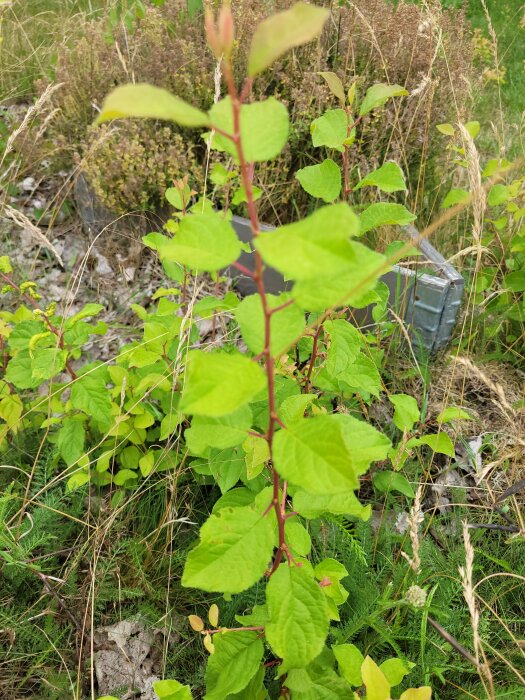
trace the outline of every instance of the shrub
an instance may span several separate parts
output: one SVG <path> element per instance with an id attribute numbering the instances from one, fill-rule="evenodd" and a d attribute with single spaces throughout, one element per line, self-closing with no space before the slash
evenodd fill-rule
<path id="1" fill-rule="evenodd" d="M 420 162 L 435 153 L 433 125 L 456 115 L 443 113 L 447 103 L 462 115 L 469 103 L 469 85 L 472 78 L 468 33 L 463 12 L 453 10 L 443 11 L 435 2 L 427 10 L 402 1 L 395 9 L 387 0 L 374 0 L 333 9 L 333 20 L 318 42 L 299 49 L 280 59 L 255 89 L 254 98 L 273 93 L 288 106 L 291 117 L 291 135 L 289 145 L 276 162 L 260 170 L 257 183 L 263 190 L 260 209 L 263 220 L 286 223 L 307 210 L 309 203 L 293 178 L 294 171 L 316 160 L 309 142 L 308 123 L 334 101 L 317 72 L 335 70 L 345 85 L 357 80 L 360 88 L 378 80 L 405 85 L 412 95 L 403 108 L 390 107 L 383 113 L 367 119 L 357 140 L 351 163 L 363 175 L 390 157 L 403 164 L 415 183 L 409 195 L 416 202 L 422 189 L 417 185 Z M 139 20 L 132 35 L 122 26 L 113 30 L 114 42 L 107 41 L 107 19 L 84 24 L 84 39 L 59 51 L 55 79 L 64 85 L 55 96 L 54 106 L 61 110 L 55 121 L 55 132 L 76 146 L 96 192 L 105 193 L 104 201 L 117 203 L 119 213 L 141 201 L 143 207 L 156 208 L 162 197 L 162 189 L 148 191 L 147 196 L 127 185 L 126 193 L 112 173 L 113 148 L 98 146 L 99 136 L 87 128 L 95 114 L 93 108 L 114 85 L 132 80 L 148 82 L 173 91 L 200 107 L 211 104 L 215 90 L 213 74 L 216 62 L 206 46 L 199 18 L 188 17 L 183 1 L 171 0 L 159 8 L 148 6 L 144 19 Z M 287 8 L 292 0 L 283 0 L 270 4 L 246 0 L 233 4 L 239 33 L 234 49 L 238 76 L 244 70 L 249 42 L 255 26 L 269 10 Z M 137 154 L 134 171 L 153 184 L 186 174 L 186 154 L 175 157 L 169 170 L 161 161 L 156 161 L 157 173 L 152 174 L 145 151 L 140 158 L 135 144 L 136 133 L 125 126 L 111 142 L 115 149 L 132 150 Z M 157 152 L 178 148 L 179 140 L 170 145 L 171 131 L 159 130 L 155 137 L 159 142 Z M 205 163 L 205 151 L 201 138 L 187 135 L 195 158 Z"/>

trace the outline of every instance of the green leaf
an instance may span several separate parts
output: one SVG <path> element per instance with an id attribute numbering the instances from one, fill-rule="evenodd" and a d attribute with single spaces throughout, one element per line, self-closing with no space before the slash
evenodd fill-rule
<path id="1" fill-rule="evenodd" d="M 263 437 L 256 437 L 250 434 L 243 444 L 243 448 L 245 452 L 245 459 L 247 478 L 250 480 L 259 475 L 262 471 L 266 462 L 270 460 L 270 453 L 268 443 Z"/>
<path id="2" fill-rule="evenodd" d="M 234 310 L 239 304 L 239 300 L 237 296 L 234 292 L 227 292 L 225 296 L 221 298 L 214 297 L 205 297 L 198 300 L 193 307 L 193 313 L 203 318 L 211 318 L 216 312 L 229 311 Z"/>
<path id="3" fill-rule="evenodd" d="M 326 202 L 332 202 L 339 197 L 341 189 L 341 172 L 339 167 L 332 159 L 327 159 L 319 164 L 305 167 L 297 171 L 295 176 L 299 181 L 302 187 L 306 192 L 314 197 L 322 199 Z"/>
<path id="4" fill-rule="evenodd" d="M 255 162 L 271 160 L 277 157 L 286 144 L 288 138 L 289 126 L 288 112 L 284 104 L 272 97 L 268 99 L 243 105 L 240 114 L 240 126 L 244 157 L 247 162 Z M 229 134 L 233 134 L 234 127 L 233 112 L 230 98 L 226 97 L 214 105 L 210 111 L 210 118 L 214 126 Z M 229 139 L 215 132 L 212 142 L 212 147 L 218 150 L 222 150 L 237 159 L 237 150 L 234 143 Z"/>
<path id="5" fill-rule="evenodd" d="M 265 668 L 262 664 L 259 669 L 245 688 L 237 693 L 228 695 L 227 700 L 268 700 L 268 695 L 266 690 L 263 686 L 265 675 Z"/>
<path id="6" fill-rule="evenodd" d="M 265 627 L 267 641 L 275 655 L 283 659 L 280 671 L 283 672 L 291 668 L 302 668 L 314 659 L 322 651 L 328 631 L 329 622 L 325 597 L 320 587 L 305 567 L 289 566 L 283 563 L 272 576 L 266 588 L 266 597 L 268 612 L 268 620 Z"/>
<path id="7" fill-rule="evenodd" d="M 489 206 L 498 206 L 508 201 L 512 196 L 510 191 L 508 187 L 502 184 L 495 184 L 490 190 L 487 198 L 487 202 Z"/>
<path id="8" fill-rule="evenodd" d="M 414 688 L 409 689 L 402 693 L 399 700 L 431 700 L 432 694 L 432 690 L 430 687 L 424 686 L 426 687 Z"/>
<path id="9" fill-rule="evenodd" d="M 382 433 L 368 423 L 346 414 L 333 415 L 334 420 L 340 423 L 343 436 L 345 440 L 352 464 L 353 464 L 357 474 L 361 475 L 367 472 L 371 462 L 386 459 L 391 445 L 391 443 L 387 436 Z"/>
<path id="10" fill-rule="evenodd" d="M 464 410 L 458 407 L 447 407 L 439 413 L 436 420 L 440 424 L 450 422 L 456 420 L 473 420 L 473 416 Z"/>
<path id="11" fill-rule="evenodd" d="M 325 80 L 331 92 L 339 99 L 343 106 L 345 105 L 346 99 L 345 91 L 342 83 L 339 77 L 333 72 L 319 72 L 318 74 Z"/>
<path id="12" fill-rule="evenodd" d="M 210 592 L 239 593 L 251 587 L 263 576 L 272 555 L 275 538 L 274 526 L 270 517 L 263 517 L 250 506 L 236 508 L 226 507 L 222 508 L 215 514 L 211 515 L 201 528 L 199 544 L 188 554 L 182 578 L 182 586 L 198 588 Z"/>
<path id="13" fill-rule="evenodd" d="M 213 214 L 194 214 L 184 217 L 180 223 L 178 231 L 172 239 L 165 237 L 165 242 L 160 243 L 157 248 L 161 261 L 175 262 L 193 269 L 212 272 L 228 266 L 240 256 L 241 246 L 233 227 L 218 213 Z"/>
<path id="14" fill-rule="evenodd" d="M 320 117 L 313 121 L 310 128 L 313 146 L 332 148 L 342 153 L 344 152 L 344 144 L 348 136 L 348 118 L 344 109 L 333 109 L 327 111 Z"/>
<path id="15" fill-rule="evenodd" d="M 479 121 L 470 121 L 465 124 L 465 127 L 472 139 L 476 138 L 480 131 L 480 125 Z"/>
<path id="16" fill-rule="evenodd" d="M 300 46 L 311 41 L 320 34 L 329 15 L 329 10 L 298 2 L 291 9 L 274 14 L 261 22 L 257 27 L 254 33 L 248 59 L 248 73 L 250 77 L 254 77 L 270 66 L 275 61 L 292 48 Z"/>
<path id="17" fill-rule="evenodd" d="M 494 175 L 499 171 L 504 172 L 512 165 L 508 160 L 504 159 L 490 159 L 482 173 L 482 177 L 490 177 Z"/>
<path id="18" fill-rule="evenodd" d="M 382 671 L 368 655 L 363 662 L 361 669 L 361 673 L 364 685 L 366 686 L 367 696 L 367 700 L 390 700 L 390 686 Z"/>
<path id="19" fill-rule="evenodd" d="M 46 328 L 42 322 L 34 320 L 27 320 L 18 323 L 12 330 L 8 338 L 8 345 L 12 351 L 19 350 L 28 350 L 31 340 L 34 336 L 45 332 Z"/>
<path id="20" fill-rule="evenodd" d="M 119 455 L 119 461 L 122 467 L 126 469 L 134 470 L 138 468 L 140 459 L 142 455 L 138 448 L 134 445 L 129 445 L 122 450 Z"/>
<path id="21" fill-rule="evenodd" d="M 8 274 L 14 271 L 13 270 L 10 260 L 11 259 L 7 256 L 0 256 L 0 272 L 3 272 L 4 274 Z"/>
<path id="22" fill-rule="evenodd" d="M 24 410 L 23 402 L 17 394 L 8 394 L 0 400 L 0 416 L 6 423 L 9 429 L 15 430 Z"/>
<path id="23" fill-rule="evenodd" d="M 229 354 L 219 351 L 208 353 L 196 350 L 189 353 L 184 387 L 179 408 L 183 413 L 213 417 L 225 416 L 247 403 L 265 387 L 266 379 L 263 370 L 253 361 L 239 353 Z"/>
<path id="24" fill-rule="evenodd" d="M 447 455 L 451 457 L 455 457 L 455 448 L 449 436 L 443 432 L 427 435 L 417 438 L 413 438 L 407 442 L 406 449 L 411 449 L 412 447 L 424 444 L 429 446 L 433 451 Z"/>
<path id="25" fill-rule="evenodd" d="M 68 479 L 67 484 L 67 490 L 71 491 L 81 487 L 90 481 L 90 476 L 88 471 L 84 470 L 78 470 Z"/>
<path id="26" fill-rule="evenodd" d="M 334 559 L 327 558 L 317 564 L 314 571 L 315 576 L 319 581 L 328 603 L 331 619 L 339 621 L 340 619 L 337 607 L 341 605 L 348 599 L 349 593 L 341 583 L 342 579 L 348 576 L 348 572 L 344 566 Z"/>
<path id="27" fill-rule="evenodd" d="M 392 161 L 388 161 L 379 168 L 371 172 L 354 187 L 354 191 L 360 189 L 365 186 L 374 186 L 384 192 L 390 193 L 398 191 L 406 191 L 406 185 L 403 173 L 398 164 Z"/>
<path id="28" fill-rule="evenodd" d="M 286 425 L 302 420 L 305 412 L 315 399 L 317 398 L 315 394 L 302 394 L 286 398 L 282 403 L 278 411 L 281 421 Z"/>
<path id="29" fill-rule="evenodd" d="M 329 377 L 324 368 L 319 373 L 314 380 L 314 384 L 326 390 L 341 391 L 348 393 L 361 393 L 365 392 L 378 397 L 382 386 L 381 376 L 377 366 L 372 358 L 368 357 L 364 353 L 360 353 L 356 358 L 353 363 L 349 364 L 345 370 L 333 380 Z"/>
<path id="30" fill-rule="evenodd" d="M 81 410 L 91 417 L 101 423 L 108 421 L 111 414 L 111 399 L 106 387 L 106 383 L 103 377 L 98 372 L 90 372 L 80 377 L 73 382 L 71 389 L 71 403 L 74 408 Z"/>
<path id="31" fill-rule="evenodd" d="M 287 521 L 285 529 L 285 540 L 287 544 L 296 555 L 305 557 L 309 555 L 311 550 L 312 544 L 310 535 L 307 529 L 295 518 Z"/>
<path id="32" fill-rule="evenodd" d="M 441 205 L 441 208 L 450 208 L 458 204 L 462 204 L 468 202 L 470 199 L 470 193 L 463 189 L 452 189 L 446 196 Z"/>
<path id="33" fill-rule="evenodd" d="M 97 124 L 113 119 L 130 117 L 149 118 L 173 121 L 182 126 L 191 127 L 209 126 L 209 117 L 205 113 L 181 100 L 165 90 L 145 83 L 138 83 L 117 87 L 105 98 L 101 112 L 96 120 Z"/>
<path id="34" fill-rule="evenodd" d="M 374 109 L 383 106 L 391 97 L 408 95 L 408 91 L 399 85 L 390 85 L 382 83 L 374 84 L 368 89 L 360 107 L 359 113 L 360 117 L 365 115 Z"/>
<path id="35" fill-rule="evenodd" d="M 32 366 L 32 359 L 28 350 L 19 351 L 8 363 L 5 374 L 5 380 L 19 389 L 30 389 L 35 388 L 42 383 L 41 379 L 33 375 Z"/>
<path id="36" fill-rule="evenodd" d="M 263 643 L 258 634 L 252 631 L 241 631 L 237 632 L 227 632 L 214 635 L 215 652 L 209 658 L 206 673 L 206 700 L 224 700 L 232 694 L 243 690 L 258 672 L 261 664 L 264 651 Z"/>
<path id="37" fill-rule="evenodd" d="M 411 485 L 404 475 L 400 473 L 387 470 L 378 472 L 373 479 L 374 486 L 377 490 L 383 493 L 388 493 L 392 491 L 397 491 L 410 498 L 414 498 L 415 494 Z"/>
<path id="38" fill-rule="evenodd" d="M 243 406 L 227 416 L 214 417 L 196 415 L 192 420 L 191 427 L 185 430 L 184 436 L 190 453 L 197 456 L 206 454 L 208 448 L 224 449 L 230 447 L 234 447 L 242 443 L 246 438 L 247 432 L 252 424 L 252 413 L 249 406 Z"/>
<path id="39" fill-rule="evenodd" d="M 356 258 L 348 237 L 358 234 L 359 220 L 347 204 L 340 203 L 323 207 L 299 222 L 279 227 L 274 231 L 261 233 L 254 242 L 266 263 L 278 270 L 287 278 L 298 279 L 317 279 L 324 274 L 334 276 L 348 268 Z"/>
<path id="40" fill-rule="evenodd" d="M 113 476 L 113 483 L 118 486 L 125 486 L 130 487 L 138 478 L 137 473 L 129 469 L 121 469 Z"/>
<path id="41" fill-rule="evenodd" d="M 77 462 L 84 452 L 85 432 L 83 421 L 77 417 L 66 417 L 63 421 L 62 427 L 58 433 L 57 445 L 61 456 L 65 463 L 70 466 Z"/>
<path id="42" fill-rule="evenodd" d="M 409 674 L 411 670 L 404 661 L 398 658 L 390 658 L 380 664 L 379 668 L 380 668 L 391 687 L 395 687 L 401 683 L 405 677 L 405 676 Z"/>
<path id="43" fill-rule="evenodd" d="M 230 448 L 222 450 L 212 450 L 209 456 L 208 461 L 210 471 L 223 494 L 235 486 L 243 474 L 245 465 L 245 459 L 240 447 Z"/>
<path id="44" fill-rule="evenodd" d="M 328 664 L 316 661 L 304 669 L 292 669 L 287 675 L 284 686 L 290 689 L 293 700 L 350 700 L 353 695 L 350 685 L 344 679 L 337 675 Z"/>
<path id="45" fill-rule="evenodd" d="M 525 270 L 516 270 L 518 271 L 511 272 L 505 275 L 503 282 L 504 287 L 516 293 L 525 291 Z"/>
<path id="46" fill-rule="evenodd" d="M 41 381 L 45 381 L 57 375 L 64 369 L 67 356 L 67 352 L 56 347 L 51 348 L 39 348 L 34 351 L 32 359 L 32 370 L 33 376 Z"/>
<path id="47" fill-rule="evenodd" d="M 313 494 L 332 494 L 358 488 L 358 479 L 349 455 L 346 442 L 343 437 L 341 425 L 336 416 L 327 415 L 303 419 L 280 431 L 274 436 L 273 453 L 275 469 L 283 478 Z"/>
<path id="48" fill-rule="evenodd" d="M 361 667 L 364 661 L 364 657 L 360 650 L 353 644 L 341 644 L 332 646 L 332 650 L 336 658 L 338 664 L 339 672 L 351 685 L 357 687 L 362 685 Z"/>
<path id="49" fill-rule="evenodd" d="M 241 186 L 235 193 L 231 200 L 232 205 L 237 205 L 243 203 L 248 202 L 248 197 L 246 192 L 244 186 Z M 261 189 L 253 185 L 252 186 L 252 199 L 254 202 L 258 200 L 262 196 L 263 192 Z"/>
<path id="50" fill-rule="evenodd" d="M 170 411 L 161 421 L 159 437 L 160 440 L 165 440 L 169 439 L 183 420 L 183 414 L 179 411 Z"/>
<path id="51" fill-rule="evenodd" d="M 301 489 L 296 489 L 293 498 L 293 504 L 294 510 L 307 519 L 315 519 L 320 517 L 327 513 L 356 517 L 366 521 L 370 516 L 371 510 L 371 506 L 363 506 L 358 500 L 352 491 L 343 492 L 338 494 L 327 495 L 313 494 Z"/>
<path id="52" fill-rule="evenodd" d="M 436 129 L 442 133 L 443 134 L 449 136 L 454 136 L 455 132 L 454 127 L 449 123 L 442 123 L 444 124 L 440 124 L 436 125 Z"/>
<path id="53" fill-rule="evenodd" d="M 385 264 L 386 260 L 384 256 L 355 241 L 350 241 L 346 260 L 340 258 L 341 270 L 338 274 L 330 274 L 328 267 L 324 270 L 320 270 L 317 276 L 298 280 L 292 290 L 292 296 L 303 309 L 310 311 L 324 311 L 328 308 L 334 308 L 354 304 L 362 299 L 363 295 L 374 288 L 380 275 L 388 271 L 389 267 Z"/>
<path id="54" fill-rule="evenodd" d="M 65 329 L 69 329 L 78 322 L 86 318 L 97 316 L 100 312 L 104 310 L 104 306 L 100 304 L 92 303 L 87 303 L 82 309 L 82 310 L 71 316 L 66 319 L 64 326 Z"/>
<path id="55" fill-rule="evenodd" d="M 222 495 L 215 503 L 212 509 L 212 513 L 216 513 L 223 508 L 229 507 L 231 508 L 235 508 L 252 504 L 254 500 L 254 493 L 245 487 L 240 487 L 229 491 Z"/>
<path id="56" fill-rule="evenodd" d="M 178 687 L 175 691 L 175 687 L 173 684 L 177 681 L 158 681 L 153 684 L 155 692 L 160 700 L 192 700 L 191 688 L 187 685 L 178 684 Z M 175 692 L 168 692 L 172 687 Z M 171 684 L 168 686 L 163 686 L 160 684 Z"/>
<path id="57" fill-rule="evenodd" d="M 393 419 L 395 426 L 402 431 L 411 431 L 415 424 L 420 418 L 420 411 L 416 399 L 410 395 L 404 394 L 389 395 L 389 401 L 393 404 L 395 409 Z"/>
<path id="58" fill-rule="evenodd" d="M 190 688 L 188 685 L 183 685 L 175 680 L 162 680 L 153 682 L 153 687 L 154 691 L 160 700 L 192 700 L 192 696 Z"/>
<path id="59" fill-rule="evenodd" d="M 244 298 L 235 311 L 235 317 L 238 323 L 244 340 L 250 351 L 256 355 L 263 351 L 265 342 L 265 322 L 261 299 L 257 293 Z M 306 325 L 304 312 L 295 305 L 292 304 L 272 315 L 270 320 L 271 336 L 271 354 L 274 358 L 280 355 L 295 341 L 302 335 Z M 270 308 L 275 308 L 289 301 L 289 295 L 282 295 L 278 296 L 267 294 L 266 298 Z"/>
<path id="60" fill-rule="evenodd" d="M 416 219 L 416 216 L 411 213 L 403 205 L 393 203 L 379 202 L 369 206 L 360 214 L 360 234 L 363 234 L 372 229 L 386 225 L 407 225 Z"/>
<path id="61" fill-rule="evenodd" d="M 346 372 L 350 366 L 354 363 L 364 342 L 362 335 L 354 326 L 347 321 L 342 319 L 338 319 L 333 321 L 329 321 L 324 324 L 324 329 L 330 338 L 330 344 L 328 349 L 325 368 L 328 373 L 333 377 L 337 377 Z"/>
<path id="62" fill-rule="evenodd" d="M 282 477 L 312 494 L 331 495 L 354 490 L 358 487 L 358 476 L 367 470 L 371 461 L 386 458 L 391 443 L 388 438 L 371 426 L 350 416 L 349 415 L 324 415 L 303 419 L 280 431 L 275 435 L 273 452 L 275 468 Z"/>

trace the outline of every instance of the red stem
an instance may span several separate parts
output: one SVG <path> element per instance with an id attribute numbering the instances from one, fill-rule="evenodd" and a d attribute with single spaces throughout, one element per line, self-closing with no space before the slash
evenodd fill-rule
<path id="1" fill-rule="evenodd" d="M 304 393 L 309 393 L 310 387 L 310 381 L 316 358 L 317 358 L 317 351 L 319 338 L 322 328 L 322 323 L 315 331 L 313 343 L 312 352 L 308 369 L 307 374 L 304 381 L 305 387 Z"/>
<path id="2" fill-rule="evenodd" d="M 252 279 L 254 279 L 255 276 L 253 272 L 248 268 L 241 264 L 237 262 L 234 262 L 230 265 Z"/>
<path id="3" fill-rule="evenodd" d="M 278 306 L 271 309 L 270 310 L 270 314 L 272 315 L 286 308 L 294 303 L 294 299 L 291 299 Z"/>
<path id="4" fill-rule="evenodd" d="M 248 626 L 250 627 L 228 628 L 223 628 L 204 630 L 200 634 L 210 634 L 210 635 L 225 631 L 229 632 L 252 631 L 264 631 L 264 626 Z"/>
<path id="5" fill-rule="evenodd" d="M 253 238 L 258 237 L 260 230 L 252 186 L 253 170 L 250 164 L 245 159 L 242 142 L 240 127 L 240 116 L 242 104 L 249 94 L 251 87 L 251 79 L 245 82 L 241 95 L 238 94 L 230 64 L 225 60 L 224 67 L 224 73 L 233 110 L 233 135 L 228 135 L 235 145 L 241 173 L 241 177 L 246 196 L 250 223 Z M 269 307 L 263 278 L 264 264 L 260 253 L 255 249 L 255 271 L 253 275 L 262 304 L 264 319 L 264 348 L 262 354 L 265 359 L 265 368 L 267 380 L 269 412 L 269 423 L 266 435 L 271 461 L 273 457 L 273 439 L 276 423 L 278 419 L 275 401 L 275 386 L 274 379 L 275 361 L 271 353 L 271 319 L 272 311 Z M 270 575 L 278 568 L 287 549 L 285 542 L 285 515 L 279 499 L 280 479 L 278 472 L 273 467 L 273 492 L 271 504 L 275 511 L 278 525 L 279 539 L 278 547 L 271 570 Z"/>

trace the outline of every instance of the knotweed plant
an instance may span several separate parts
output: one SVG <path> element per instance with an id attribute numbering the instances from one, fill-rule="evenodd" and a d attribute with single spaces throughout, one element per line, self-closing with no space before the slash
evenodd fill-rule
<path id="1" fill-rule="evenodd" d="M 355 240 L 366 228 L 346 202 L 350 189 L 346 157 L 359 119 L 403 91 L 399 86 L 372 85 L 358 107 L 352 90 L 347 100 L 337 84 L 343 106 L 322 116 L 315 125 L 318 143 L 333 144 L 342 154 L 344 188 L 341 201 L 323 206 L 303 220 L 271 231 L 260 230 L 253 177 L 256 164 L 276 158 L 287 143 L 289 119 L 286 107 L 275 98 L 250 102 L 253 81 L 286 51 L 318 37 L 328 17 L 328 11 L 301 3 L 263 21 L 255 31 L 248 60 L 248 74 L 240 88 L 236 83 L 231 59 L 235 38 L 231 10 L 224 4 L 216 22 L 210 13 L 206 18 L 207 41 L 219 61 L 228 93 L 205 113 L 163 90 L 144 84 L 121 86 L 107 97 L 98 122 L 129 116 L 171 120 L 184 127 L 208 129 L 204 137 L 212 148 L 228 154 L 234 164 L 239 199 L 246 201 L 253 243 L 248 248 L 239 241 L 227 211 L 218 212 L 204 198 L 192 205 L 189 185 L 182 181 L 170 198 L 177 212 L 168 229 L 172 235 L 150 234 L 145 242 L 157 251 L 163 263 L 214 275 L 231 265 L 252 280 L 257 293 L 244 298 L 234 311 L 247 350 L 195 349 L 188 352 L 183 370 L 175 380 L 175 408 L 189 455 L 200 459 L 200 472 L 215 477 L 223 493 L 200 531 L 199 541 L 188 554 L 182 578 L 182 585 L 232 597 L 264 582 L 264 600 L 247 615 L 237 617 L 239 627 L 221 628 L 217 605 L 210 609 L 208 625 L 196 615 L 190 618 L 191 627 L 202 635 L 210 656 L 206 672 L 207 698 L 265 698 L 265 672 L 269 666 L 287 698 L 359 697 L 353 688 L 364 685 L 370 698 L 387 700 L 405 673 L 380 668 L 368 657 L 356 656 L 353 645 L 326 646 L 331 622 L 339 620 L 338 608 L 348 595 L 341 583 L 347 571 L 337 560 L 326 559 L 313 566 L 308 557 L 312 544 L 304 522 L 327 513 L 367 517 L 369 510 L 355 498 L 360 478 L 374 461 L 386 459 L 391 446 L 388 438 L 358 416 L 329 410 L 320 393 L 350 394 L 369 381 L 365 339 L 345 318 L 345 308 L 379 302 L 375 290 L 380 274 L 388 268 L 384 257 Z M 297 175 L 308 190 L 324 188 L 323 199 L 334 202 L 342 191 L 332 160 L 312 172 Z M 269 265 L 293 282 L 291 292 L 275 295 L 266 292 L 264 272 Z M 169 697 L 190 698 L 190 689 L 173 681 L 167 690 Z M 402 700 L 430 698 L 430 688 L 405 691 Z M 408 211 L 389 208 L 388 221 L 402 224 Z M 398 168 L 388 167 L 375 180 L 399 179 Z M 243 250 L 253 257 L 252 268 L 238 262 Z M 292 368 L 286 366 L 285 356 L 299 359 Z M 209 460 L 219 451 L 222 459 Z"/>

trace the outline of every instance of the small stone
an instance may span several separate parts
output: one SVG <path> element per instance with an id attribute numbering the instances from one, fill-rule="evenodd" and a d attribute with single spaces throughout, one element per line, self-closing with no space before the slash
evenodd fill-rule
<path id="1" fill-rule="evenodd" d="M 33 191 L 36 187 L 36 182 L 35 178 L 31 177 L 26 177 L 23 181 L 21 186 L 24 191 Z"/>
<path id="2" fill-rule="evenodd" d="M 129 282 L 133 282 L 135 278 L 136 271 L 136 267 L 127 267 L 123 269 L 123 274 L 125 281 Z"/>

